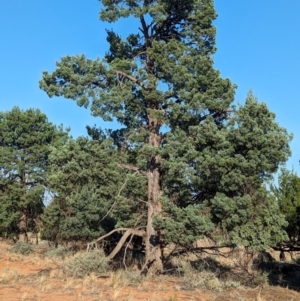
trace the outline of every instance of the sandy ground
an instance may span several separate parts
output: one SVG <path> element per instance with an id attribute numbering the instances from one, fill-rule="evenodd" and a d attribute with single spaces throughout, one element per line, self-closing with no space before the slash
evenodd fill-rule
<path id="1" fill-rule="evenodd" d="M 178 279 L 167 276 L 161 276 L 154 279 L 136 283 L 131 285 L 125 284 L 124 279 L 118 278 L 118 274 L 86 276 L 84 279 L 75 279 L 65 276 L 62 270 L 59 262 L 47 259 L 43 259 L 37 255 L 24 256 L 12 254 L 7 251 L 8 247 L 2 245 L 0 248 L 0 301 L 80 301 L 112 301 L 116 300 L 125 301 L 136 301 L 140 300 L 157 301 L 177 301 L 181 300 L 222 301 L 233 300 L 246 301 L 250 300 L 263 301 L 300 301 L 300 293 L 294 290 L 273 286 L 251 288 L 223 290 L 222 292 L 204 291 L 196 289 L 189 289 L 183 286 L 179 283 Z"/>

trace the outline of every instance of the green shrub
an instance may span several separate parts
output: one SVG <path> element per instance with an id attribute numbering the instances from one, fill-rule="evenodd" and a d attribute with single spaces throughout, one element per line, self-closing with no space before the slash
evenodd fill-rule
<path id="1" fill-rule="evenodd" d="M 107 272 L 108 268 L 108 260 L 105 256 L 104 252 L 101 250 L 96 250 L 91 252 L 79 253 L 77 254 L 66 262 L 66 271 L 68 276 L 71 276 L 81 278 L 89 274 L 94 273 L 102 273 Z"/>
<path id="2" fill-rule="evenodd" d="M 50 258 L 59 257 L 65 258 L 67 256 L 72 254 L 69 250 L 62 246 L 58 246 L 57 248 L 53 249 L 50 250 L 45 253 L 45 256 Z"/>
<path id="3" fill-rule="evenodd" d="M 253 280 L 252 280 L 254 285 L 262 287 L 266 287 L 269 283 L 269 274 L 266 272 L 262 272 L 264 273 L 258 273 L 253 276 Z"/>
<path id="4" fill-rule="evenodd" d="M 183 284 L 192 288 L 207 289 L 213 291 L 221 292 L 225 288 L 233 288 L 238 289 L 242 288 L 241 284 L 238 282 L 230 280 L 222 280 L 217 277 L 215 273 L 208 271 L 201 267 L 195 268 L 188 262 L 182 262 L 179 268 L 179 271 L 182 276 L 182 280 Z"/>
<path id="5" fill-rule="evenodd" d="M 15 253 L 24 255 L 28 255 L 33 252 L 33 250 L 34 248 L 32 244 L 27 243 L 19 241 L 16 243 L 15 243 L 11 249 L 12 252 Z"/>

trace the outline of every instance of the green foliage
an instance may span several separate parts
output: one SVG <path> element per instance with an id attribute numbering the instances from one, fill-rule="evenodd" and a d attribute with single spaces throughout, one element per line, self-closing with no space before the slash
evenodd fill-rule
<path id="1" fill-rule="evenodd" d="M 300 220 L 299 216 L 300 212 L 300 179 L 294 171 L 290 171 L 286 169 L 282 168 L 279 174 L 278 179 L 278 186 L 274 185 L 271 186 L 271 190 L 275 198 L 278 203 L 280 211 L 285 217 L 288 223 L 286 230 L 289 239 L 288 240 L 292 245 L 296 245 L 299 241 L 300 227 Z"/>
<path id="2" fill-rule="evenodd" d="M 11 249 L 11 252 L 24 255 L 28 255 L 32 253 L 34 248 L 33 249 L 33 245 L 31 244 L 19 241 L 15 243 Z"/>
<path id="3" fill-rule="evenodd" d="M 160 115 L 161 125 L 165 124 L 174 129 L 178 126 L 186 128 L 191 125 L 196 125 L 207 115 L 215 115 L 220 121 L 226 117 L 226 110 L 233 99 L 235 86 L 231 85 L 230 81 L 221 78 L 218 71 L 214 70 L 211 54 L 215 52 L 215 28 L 211 25 L 216 16 L 212 1 L 204 0 L 171 2 L 167 1 L 152 2 L 144 1 L 134 1 L 122 4 L 112 1 L 102 1 L 103 7 L 100 13 L 101 20 L 113 22 L 122 17 L 134 16 L 140 20 L 141 30 L 128 36 L 126 40 L 122 40 L 116 33 L 109 31 L 107 40 L 111 47 L 104 59 L 91 60 L 86 59 L 84 55 L 71 57 L 67 56 L 57 63 L 57 69 L 51 74 L 45 71 L 39 85 L 50 96 L 62 96 L 76 100 L 79 105 L 90 106 L 93 116 L 99 116 L 106 120 L 116 120 L 133 131 L 148 123 L 148 116 Z M 146 23 L 146 17 L 151 19 Z"/>
<path id="4" fill-rule="evenodd" d="M 92 252 L 78 253 L 78 254 L 66 261 L 66 269 L 67 275 L 73 277 L 82 278 L 93 273 L 103 273 L 107 272 L 108 268 L 108 260 L 105 256 L 104 252 L 101 250 L 90 251 Z"/>
<path id="5" fill-rule="evenodd" d="M 69 255 L 71 255 L 71 252 L 69 250 L 62 246 L 58 246 L 57 248 L 52 249 L 48 251 L 44 254 L 45 256 L 50 258 L 59 257 L 64 258 Z"/>
<path id="6" fill-rule="evenodd" d="M 162 152 L 164 160 L 162 164 L 166 171 L 163 184 L 168 198 L 164 199 L 163 215 L 156 218 L 155 227 L 166 230 L 165 240 L 183 244 L 190 243 L 204 235 L 220 240 L 223 244 L 232 245 L 242 245 L 257 249 L 264 249 L 286 239 L 286 233 L 282 230 L 286 225 L 284 217 L 279 211 L 278 204 L 263 188 L 264 184 L 287 158 L 290 153 L 288 143 L 291 138 L 283 128 L 279 127 L 275 120 L 275 115 L 268 110 L 265 104 L 258 103 L 254 96 L 250 92 L 244 106 L 240 107 L 228 120 L 228 126 L 220 129 L 210 118 L 200 126 L 190 127 L 189 136 L 178 130 L 168 137 L 168 143 L 164 145 Z"/>
<path id="7" fill-rule="evenodd" d="M 63 57 L 52 74 L 44 71 L 40 86 L 50 97 L 59 96 L 75 100 L 79 106 L 89 107 L 93 115 L 103 119 L 119 121 L 121 129 L 107 131 L 107 136 L 93 128 L 88 128 L 89 134 L 98 141 L 73 141 L 64 149 L 53 153 L 51 182 L 58 196 L 58 208 L 66 215 L 64 223 L 58 225 L 59 232 L 66 237 L 82 239 L 82 232 L 88 240 L 110 229 L 101 225 L 106 220 L 112 227 L 132 227 L 146 230 L 143 245 L 135 247 L 140 250 L 149 242 L 150 246 L 146 251 L 146 258 L 151 258 L 153 243 L 173 242 L 183 247 L 192 247 L 192 242 L 203 236 L 218 238 L 228 245 L 242 244 L 259 250 L 284 239 L 285 234 L 281 227 L 286 224 L 275 203 L 264 190 L 264 183 L 290 155 L 288 143 L 292 137 L 275 122 L 275 115 L 269 111 L 265 104 L 260 104 L 250 92 L 244 105 L 236 109 L 232 106 L 236 86 L 227 79 L 223 79 L 213 65 L 213 55 L 215 51 L 215 29 L 213 25 L 216 15 L 212 0 L 199 0 L 121 1 L 103 0 L 100 15 L 102 21 L 115 22 L 124 17 L 135 17 L 139 23 L 130 35 L 124 39 L 112 31 L 107 31 L 109 50 L 103 59 L 89 60 L 84 55 Z M 157 262 L 158 255 L 152 260 Z"/>
<path id="8" fill-rule="evenodd" d="M 113 229 L 116 225 L 124 227 L 133 225 L 137 215 L 135 207 L 139 205 L 136 199 L 140 193 L 140 186 L 144 184 L 144 179 L 130 174 L 126 174 L 120 166 L 122 160 L 114 148 L 110 139 L 102 141 L 89 139 L 81 137 L 76 140 L 71 140 L 61 148 L 53 150 L 50 157 L 51 171 L 48 178 L 49 186 L 54 193 L 55 197 L 50 205 L 46 208 L 42 219 L 44 224 L 43 231 L 45 238 L 56 241 L 59 240 L 65 240 L 69 241 L 74 240 L 89 241 L 102 235 Z"/>
<path id="9" fill-rule="evenodd" d="M 215 198 L 212 201 L 213 214 L 218 221 L 223 233 L 227 233 L 228 235 L 227 240 L 223 239 L 224 244 L 228 243 L 228 237 L 231 244 L 235 246 L 244 246 L 249 247 L 254 250 L 266 250 L 269 246 L 274 246 L 278 243 L 283 241 L 287 238 L 286 234 L 283 230 L 287 224 L 283 216 L 280 212 L 277 203 L 271 198 L 267 194 L 264 189 L 262 189 L 252 194 L 247 194 L 243 196 L 234 198 L 229 198 L 222 194 L 217 194 Z"/>
<path id="10" fill-rule="evenodd" d="M 42 212 L 44 207 L 43 202 L 44 193 L 47 186 L 46 178 L 46 174 L 49 168 L 49 163 L 48 158 L 52 147 L 59 147 L 67 140 L 67 133 L 63 131 L 62 127 L 57 127 L 48 121 L 46 116 L 39 111 L 31 109 L 23 111 L 16 107 L 8 112 L 0 112 L 0 218 L 0 233 L 4 234 L 8 236 L 35 230 L 35 221 Z"/>

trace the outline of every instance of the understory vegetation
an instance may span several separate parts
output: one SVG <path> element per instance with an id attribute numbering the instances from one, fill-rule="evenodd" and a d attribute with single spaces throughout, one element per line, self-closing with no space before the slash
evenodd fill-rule
<path id="1" fill-rule="evenodd" d="M 32 245 L 28 245 L 31 236 L 34 241 L 46 240 L 53 248 L 45 256 L 52 258 L 70 258 L 64 263 L 67 275 L 82 278 L 93 273 L 103 273 L 122 268 L 124 273 L 135 270 L 134 282 L 140 277 L 173 273 L 184 276 L 186 283 L 193 288 L 205 288 L 220 291 L 225 288 L 237 288 L 241 285 L 239 281 L 230 278 L 222 280 L 213 272 L 184 261 L 175 268 L 171 260 L 199 256 L 205 253 L 218 254 L 225 248 L 232 250 L 243 247 L 250 254 L 272 248 L 281 252 L 282 260 L 286 252 L 300 251 L 299 236 L 300 180 L 294 172 L 283 168 L 291 153 L 289 144 L 293 136 L 277 123 L 275 114 L 250 91 L 243 104 L 234 105 L 235 85 L 228 79 L 224 79 L 214 67 L 213 56 L 216 51 L 214 21 L 217 17 L 212 0 L 195 0 L 123 1 L 103 0 L 100 13 L 100 21 L 111 23 L 129 17 L 136 20 L 136 26 L 128 36 L 122 36 L 112 30 L 107 30 L 108 51 L 103 58 L 89 59 L 84 55 L 66 56 L 56 63 L 56 69 L 51 73 L 44 71 L 39 87 L 51 97 L 62 97 L 73 100 L 80 106 L 90 109 L 92 115 L 118 124 L 118 129 L 105 129 L 87 126 L 87 136 L 74 139 L 69 134 L 69 129 L 52 124 L 45 115 L 36 108 L 23 111 L 16 107 L 8 112 L 0 112 L 0 236 L 16 242 L 12 251 L 26 255 L 33 251 Z M 261 272 L 252 283 L 265 283 L 269 277 Z M 279 185 L 270 184 L 279 171 Z"/>

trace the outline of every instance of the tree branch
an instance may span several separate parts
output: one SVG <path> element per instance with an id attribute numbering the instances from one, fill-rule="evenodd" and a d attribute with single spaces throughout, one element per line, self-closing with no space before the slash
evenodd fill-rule
<path id="1" fill-rule="evenodd" d="M 116 199 L 110 208 L 104 216 L 100 221 L 101 222 L 107 217 L 114 207 L 116 205 L 117 199 Z M 119 193 L 118 191 L 117 197 L 119 197 L 122 191 L 126 185 L 128 180 L 128 177 L 126 177 L 126 179 L 119 190 Z M 135 175 L 138 171 L 137 171 L 133 174 Z"/>
<path id="2" fill-rule="evenodd" d="M 89 243 L 88 243 L 87 247 L 87 251 L 91 250 L 92 246 L 95 246 L 96 244 L 97 243 L 116 232 L 121 231 L 126 231 L 131 228 L 117 228 L 106 234 L 93 241 Z"/>
<path id="3" fill-rule="evenodd" d="M 123 264 L 126 270 L 127 270 L 126 260 L 126 256 L 128 247 L 132 240 L 133 236 L 132 234 L 130 238 L 130 239 L 125 248 L 123 259 Z"/>
<path id="4" fill-rule="evenodd" d="M 117 69 L 116 74 L 117 74 L 127 78 L 128 79 L 132 82 L 138 85 L 144 89 L 144 90 L 148 90 L 150 89 L 143 84 L 145 83 L 143 83 L 135 77 L 132 76 L 125 73 L 126 72 L 118 71 Z"/>
<path id="5" fill-rule="evenodd" d="M 126 164 L 118 164 L 118 166 L 124 168 L 128 170 L 135 171 L 144 175 L 146 175 L 146 172 L 142 171 L 138 168 L 134 166 Z"/>
<path id="6" fill-rule="evenodd" d="M 110 260 L 114 258 L 121 249 L 129 236 L 132 235 L 143 237 L 146 235 L 146 232 L 142 230 L 132 229 L 127 229 L 127 230 L 122 237 L 115 248 L 114 249 L 109 255 L 108 258 Z"/>

